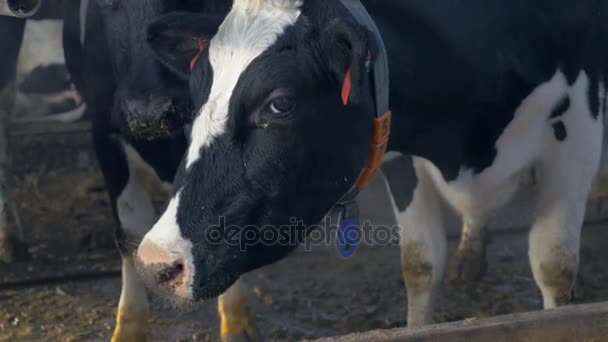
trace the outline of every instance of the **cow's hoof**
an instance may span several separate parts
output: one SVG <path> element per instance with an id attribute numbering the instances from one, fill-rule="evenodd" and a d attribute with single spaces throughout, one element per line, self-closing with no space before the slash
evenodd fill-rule
<path id="1" fill-rule="evenodd" d="M 225 321 L 222 322 L 221 331 L 221 342 L 254 342 L 261 341 L 259 334 L 255 325 L 252 318 L 249 313 L 245 317 L 245 319 L 239 320 L 231 320 L 232 325 Z"/>
<path id="2" fill-rule="evenodd" d="M 486 259 L 485 248 L 481 250 L 459 250 L 452 265 L 450 281 L 455 284 L 464 284 L 474 282 L 480 280 L 486 274 L 487 268 L 487 263 Z"/>
<path id="3" fill-rule="evenodd" d="M 245 330 L 238 333 L 230 333 L 222 334 L 221 339 L 222 342 L 254 342 L 261 341 L 255 329 L 253 331 L 249 331 Z"/>
<path id="4" fill-rule="evenodd" d="M 116 321 L 116 326 L 111 341 L 114 342 L 145 342 L 149 340 L 148 336 L 149 334 L 149 326 L 148 319 L 149 315 L 147 311 L 138 313 L 126 311 L 124 311 L 119 308 Z"/>
<path id="5" fill-rule="evenodd" d="M 24 242 L 20 240 L 15 237 L 8 237 L 0 239 L 0 261 L 4 263 L 9 264 L 18 261 L 26 261 L 31 259 L 31 256 L 29 252 L 29 246 Z"/>
<path id="6" fill-rule="evenodd" d="M 111 342 L 148 342 L 148 330 L 140 326 L 142 325 L 128 324 L 122 324 L 117 326 L 114 332 L 112 337 Z"/>

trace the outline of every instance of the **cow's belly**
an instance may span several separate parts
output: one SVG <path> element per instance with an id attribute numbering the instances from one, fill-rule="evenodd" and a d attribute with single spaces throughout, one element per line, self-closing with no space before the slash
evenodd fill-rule
<path id="1" fill-rule="evenodd" d="M 432 178 L 438 190 L 446 201 L 462 214 L 484 217 L 503 206 L 512 198 L 522 181 L 522 177 L 527 176 L 533 167 L 542 161 L 543 156 L 559 154 L 564 162 L 564 167 L 587 167 L 585 160 L 578 160 L 579 156 L 570 152 L 579 150 L 575 145 L 586 139 L 580 139 L 580 135 L 592 135 L 596 132 L 601 132 L 602 120 L 593 118 L 588 94 L 590 87 L 589 78 L 582 72 L 577 81 L 570 85 L 563 74 L 558 71 L 551 80 L 538 86 L 517 108 L 513 119 L 506 127 L 495 143 L 497 154 L 491 165 L 478 174 L 471 169 L 461 168 L 457 178 L 448 182 L 443 177 L 439 169 L 426 159 L 422 163 Z M 556 116 L 556 110 L 564 101 L 565 96 L 568 100 L 568 109 Z M 557 132 L 556 127 L 558 122 L 564 127 L 563 131 Z M 600 92 L 605 88 L 600 85 Z"/>

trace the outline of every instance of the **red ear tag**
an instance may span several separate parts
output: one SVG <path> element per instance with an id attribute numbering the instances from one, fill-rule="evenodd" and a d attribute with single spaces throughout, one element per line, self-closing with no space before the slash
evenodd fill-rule
<path id="1" fill-rule="evenodd" d="M 198 53 L 194 56 L 190 63 L 190 71 L 192 71 L 199 57 L 206 47 L 207 43 L 206 41 L 202 39 L 198 39 L 198 43 L 199 49 Z"/>
<path id="2" fill-rule="evenodd" d="M 341 95 L 343 104 L 345 107 L 348 103 L 352 87 L 352 81 L 351 70 L 350 66 L 345 75 L 342 86 Z M 367 52 L 366 67 L 367 69 L 371 65 L 371 61 L 372 57 L 371 52 L 369 49 Z"/>
<path id="3" fill-rule="evenodd" d="M 349 68 L 346 73 L 343 81 L 341 93 L 342 101 L 345 107 L 348 103 L 352 86 L 351 72 L 351 68 Z"/>

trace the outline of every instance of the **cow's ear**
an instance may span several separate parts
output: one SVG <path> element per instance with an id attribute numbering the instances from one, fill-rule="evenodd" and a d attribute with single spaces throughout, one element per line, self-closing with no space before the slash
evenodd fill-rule
<path id="1" fill-rule="evenodd" d="M 161 16 L 149 25 L 147 32 L 147 42 L 157 56 L 159 60 L 172 70 L 179 76 L 185 79 L 189 77 L 192 68 L 196 59 L 208 45 L 209 41 L 215 34 L 223 19 L 223 16 L 205 14 L 201 14 L 182 12 L 177 12 Z"/>
<path id="2" fill-rule="evenodd" d="M 363 87 L 367 86 L 367 68 L 366 64 L 369 58 L 369 51 L 368 34 L 364 27 L 352 22 L 337 18 L 329 22 L 322 31 L 320 40 L 322 53 L 325 57 L 326 62 L 330 72 L 334 74 L 339 82 L 343 104 L 358 103 L 361 99 Z"/>

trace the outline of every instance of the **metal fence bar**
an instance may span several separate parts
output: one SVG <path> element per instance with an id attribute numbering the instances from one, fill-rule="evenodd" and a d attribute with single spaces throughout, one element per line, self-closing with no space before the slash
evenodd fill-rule
<path id="1" fill-rule="evenodd" d="M 549 341 L 553 342 L 592 341 L 608 341 L 608 302 L 565 306 L 555 309 L 530 312 L 492 317 L 487 319 L 472 319 L 456 322 L 425 326 L 421 328 L 411 329 L 402 328 L 389 330 L 378 330 L 369 332 L 316 340 L 318 342 L 339 342 L 390 341 L 425 342 L 435 341 L 448 342 L 480 342 L 484 341 L 503 342 L 534 342 Z"/>
<path id="2" fill-rule="evenodd" d="M 65 123 L 49 121 L 44 121 L 36 122 L 32 121 L 30 122 L 12 122 L 9 128 L 9 136 L 13 137 L 35 135 L 51 135 L 81 133 L 86 133 L 91 131 L 91 123 L 87 122 Z"/>

